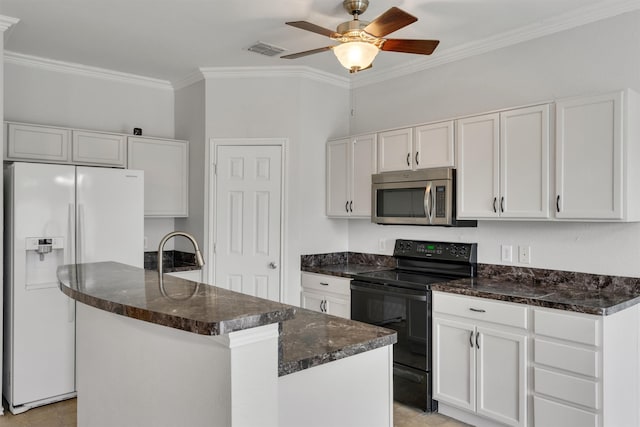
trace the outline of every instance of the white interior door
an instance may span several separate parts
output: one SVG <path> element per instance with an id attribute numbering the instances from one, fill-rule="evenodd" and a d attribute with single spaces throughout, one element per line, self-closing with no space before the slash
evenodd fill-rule
<path id="1" fill-rule="evenodd" d="M 248 294 L 277 301 L 280 300 L 282 167 L 282 147 L 278 145 L 218 145 L 216 151 L 216 174 L 215 187 L 216 191 L 215 226 L 215 285 Z"/>

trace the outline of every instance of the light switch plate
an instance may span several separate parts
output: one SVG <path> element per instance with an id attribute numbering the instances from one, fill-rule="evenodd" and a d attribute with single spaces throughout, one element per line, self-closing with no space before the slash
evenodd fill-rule
<path id="1" fill-rule="evenodd" d="M 501 258 L 502 262 L 506 262 L 511 263 L 512 261 L 512 246 L 510 245 L 502 245 L 501 248 Z"/>

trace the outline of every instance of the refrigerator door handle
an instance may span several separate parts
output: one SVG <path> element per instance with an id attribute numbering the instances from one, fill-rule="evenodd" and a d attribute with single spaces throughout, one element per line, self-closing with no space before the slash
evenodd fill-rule
<path id="1" fill-rule="evenodd" d="M 76 263 L 82 263 L 83 255 L 84 255 L 83 251 L 84 225 L 85 227 L 84 220 L 84 205 L 78 203 L 78 214 L 76 242 Z"/>
<path id="2" fill-rule="evenodd" d="M 66 243 L 65 241 L 65 263 L 69 264 L 73 263 L 74 257 L 75 240 L 74 229 L 75 219 L 74 210 L 75 206 L 73 203 L 69 203 L 68 208 L 68 238 Z"/>

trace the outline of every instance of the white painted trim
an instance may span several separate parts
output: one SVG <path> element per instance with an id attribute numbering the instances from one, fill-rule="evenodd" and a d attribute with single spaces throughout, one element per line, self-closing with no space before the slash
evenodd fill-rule
<path id="1" fill-rule="evenodd" d="M 284 302 L 285 286 L 288 280 L 287 269 L 287 247 L 288 227 L 287 215 L 288 199 L 287 194 L 288 182 L 286 173 L 289 169 L 288 160 L 289 138 L 210 138 L 205 148 L 206 166 L 205 174 L 207 178 L 205 182 L 205 223 L 205 239 L 204 246 L 209 254 L 213 254 L 211 266 L 206 273 L 206 282 L 214 285 L 216 255 L 214 244 L 216 240 L 214 223 L 216 208 L 215 180 L 216 176 L 213 172 L 214 166 L 217 162 L 217 146 L 228 146 L 275 145 L 281 147 L 281 204 L 280 237 L 281 241 L 280 250 L 280 278 L 279 301 Z"/>
<path id="2" fill-rule="evenodd" d="M 334 85 L 341 88 L 350 88 L 349 78 L 333 75 L 333 74 L 317 70 L 304 66 L 279 66 L 277 67 L 265 66 L 263 67 L 204 67 L 199 69 L 205 79 L 242 78 L 288 77 L 300 77 Z"/>
<path id="3" fill-rule="evenodd" d="M 278 323 L 275 323 L 267 325 L 238 331 L 227 334 L 216 336 L 214 337 L 214 341 L 226 348 L 235 348 L 244 346 L 271 339 L 277 339 L 279 336 L 279 330 Z"/>
<path id="4" fill-rule="evenodd" d="M 172 82 L 174 90 L 178 90 L 184 88 L 204 79 L 206 79 L 202 72 L 198 70 L 178 80 Z"/>
<path id="5" fill-rule="evenodd" d="M 474 41 L 448 49 L 437 51 L 432 56 L 418 59 L 410 63 L 377 72 L 373 70 L 367 73 L 358 73 L 352 77 L 351 88 L 357 88 L 404 76 L 499 49 L 584 25 L 640 9 L 640 2 L 636 0 L 620 0 L 616 1 L 603 1 L 597 4 L 567 13 L 555 16 L 549 19 L 479 40 Z"/>
<path id="6" fill-rule="evenodd" d="M 4 32 L 14 25 L 18 23 L 21 19 L 11 17 L 4 15 L 0 15 L 0 31 Z"/>
<path id="7" fill-rule="evenodd" d="M 5 63 L 57 72 L 82 76 L 84 77 L 95 78 L 123 83 L 132 84 L 166 90 L 173 90 L 171 83 L 166 80 L 162 80 L 95 67 L 33 56 L 9 51 L 5 51 L 4 56 Z"/>

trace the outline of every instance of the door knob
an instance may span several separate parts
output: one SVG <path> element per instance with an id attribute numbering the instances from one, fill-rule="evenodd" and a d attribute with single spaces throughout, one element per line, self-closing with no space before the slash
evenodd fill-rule
<path id="1" fill-rule="evenodd" d="M 275 262 L 270 262 L 268 266 L 271 269 L 276 269 L 278 268 L 278 264 Z"/>

